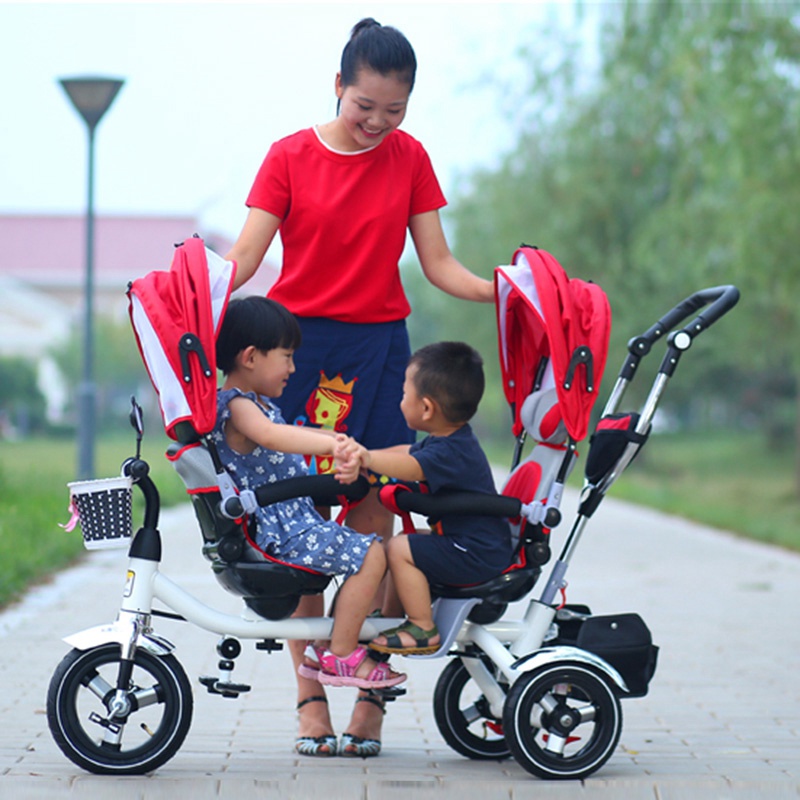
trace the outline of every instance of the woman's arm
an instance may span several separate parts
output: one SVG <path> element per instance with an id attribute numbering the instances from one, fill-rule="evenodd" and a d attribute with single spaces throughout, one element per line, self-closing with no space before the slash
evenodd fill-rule
<path id="1" fill-rule="evenodd" d="M 225 256 L 225 260 L 236 261 L 237 269 L 233 286 L 234 290 L 238 288 L 253 276 L 261 263 L 280 225 L 280 218 L 259 208 L 250 208 L 249 212 L 242 230 L 236 242 L 231 249 Z"/>
<path id="2" fill-rule="evenodd" d="M 445 238 L 438 211 L 435 210 L 412 216 L 409 221 L 409 227 L 424 274 L 433 285 L 451 295 L 462 299 L 483 302 L 494 302 L 494 288 L 492 282 L 476 276 L 462 265 L 451 253 Z"/>

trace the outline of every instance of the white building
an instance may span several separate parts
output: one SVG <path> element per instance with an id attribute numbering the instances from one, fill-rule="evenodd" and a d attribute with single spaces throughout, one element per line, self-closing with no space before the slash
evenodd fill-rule
<path id="1" fill-rule="evenodd" d="M 47 353 L 59 344 L 83 321 L 86 271 L 86 240 L 85 217 L 80 215 L 0 215 L 0 356 L 20 356 L 34 359 L 39 366 L 40 382 L 48 403 L 48 414 L 57 420 L 66 401 L 66 389 Z M 154 270 L 169 270 L 174 246 L 197 233 L 202 236 L 209 247 L 222 255 L 229 250 L 231 241 L 200 229 L 198 221 L 191 217 L 98 216 L 95 221 L 94 280 L 94 313 L 125 320 L 127 316 L 127 287 L 129 282 Z M 277 277 L 277 269 L 265 263 L 247 286 L 247 293 L 264 294 Z"/>

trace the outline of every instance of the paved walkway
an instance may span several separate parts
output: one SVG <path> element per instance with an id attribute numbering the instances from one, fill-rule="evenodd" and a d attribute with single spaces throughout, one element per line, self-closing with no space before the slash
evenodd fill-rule
<path id="1" fill-rule="evenodd" d="M 253 684 L 253 691 L 236 701 L 210 696 L 197 684 L 193 726 L 180 752 L 152 776 L 111 779 L 85 773 L 63 757 L 46 729 L 45 696 L 51 673 L 67 649 L 60 637 L 113 619 L 124 577 L 125 551 L 90 554 L 85 563 L 29 594 L 22 603 L 0 615 L 0 798 L 162 798 L 322 798 L 423 800 L 430 796 L 515 800 L 522 798 L 642 798 L 708 800 L 719 798 L 797 798 L 800 788 L 800 557 L 608 499 L 590 522 L 569 574 L 569 602 L 588 603 L 596 613 L 637 611 L 645 618 L 661 648 L 659 667 L 647 697 L 622 702 L 625 721 L 618 750 L 600 771 L 583 782 L 541 782 L 513 762 L 473 762 L 456 755 L 443 741 L 433 721 L 431 696 L 443 660 L 408 662 L 408 695 L 394 703 L 385 719 L 383 755 L 371 760 L 301 758 L 292 752 L 295 723 L 291 667 L 287 653 L 263 654 L 247 645 L 236 667 L 235 680 Z M 165 572 L 210 604 L 235 611 L 237 602 L 218 587 L 199 553 L 198 536 L 189 506 L 164 513 Z M 178 622 L 160 620 L 156 630 L 177 644 L 176 653 L 191 679 L 216 670 L 215 636 Z M 349 689 L 329 692 L 335 724 L 345 725 L 353 695 Z M 523 602 L 509 612 L 522 613 Z"/>

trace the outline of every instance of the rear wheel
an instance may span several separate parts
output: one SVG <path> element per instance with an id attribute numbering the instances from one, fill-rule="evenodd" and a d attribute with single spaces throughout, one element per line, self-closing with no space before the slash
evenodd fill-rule
<path id="1" fill-rule="evenodd" d="M 511 754 L 504 737 L 501 720 L 491 713 L 488 701 L 472 678 L 462 660 L 456 657 L 445 668 L 438 679 L 433 696 L 434 714 L 438 729 L 449 746 L 458 753 L 472 759 L 481 760 L 507 759 Z M 489 670 L 495 670 L 490 661 L 483 661 Z"/>
<path id="2" fill-rule="evenodd" d="M 592 667 L 573 663 L 546 665 L 520 677 L 511 687 L 504 706 L 503 725 L 508 745 L 517 762 L 530 773 L 546 779 L 582 779 L 599 769 L 611 756 L 618 742 L 622 727 L 622 715 L 620 702 L 608 678 Z"/>
<path id="3" fill-rule="evenodd" d="M 55 670 L 50 683 L 47 700 L 48 725 L 58 746 L 73 763 L 93 773 L 108 774 L 144 774 L 161 766 L 178 751 L 190 727 L 193 705 L 191 686 L 180 663 L 171 655 L 157 657 L 143 650 L 137 650 L 129 677 L 125 678 L 123 692 L 116 692 L 118 677 L 129 665 L 121 661 L 119 644 L 107 644 L 86 651 L 74 650 L 67 654 Z"/>

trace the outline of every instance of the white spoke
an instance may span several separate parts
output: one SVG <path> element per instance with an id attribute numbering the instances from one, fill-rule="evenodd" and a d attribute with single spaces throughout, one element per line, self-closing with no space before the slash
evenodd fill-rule
<path id="1" fill-rule="evenodd" d="M 557 755 L 562 755 L 567 741 L 566 737 L 550 732 L 548 736 L 545 748 L 544 748 L 546 752 Z"/>

